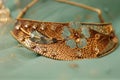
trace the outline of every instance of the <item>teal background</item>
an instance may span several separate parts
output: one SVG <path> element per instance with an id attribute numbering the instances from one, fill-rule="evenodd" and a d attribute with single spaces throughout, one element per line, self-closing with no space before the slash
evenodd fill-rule
<path id="1" fill-rule="evenodd" d="M 42 56 L 38 57 L 37 55 L 30 51 L 25 48 L 16 46 L 18 45 L 18 44 L 16 40 L 11 36 L 10 32 L 14 27 L 14 22 L 16 17 L 20 11 L 19 10 L 23 8 L 30 0 L 20 0 L 20 5 L 17 6 L 14 2 L 18 0 L 6 0 L 5 5 L 10 9 L 13 20 L 12 22 L 0 27 L 0 80 L 32 80 L 36 79 L 41 80 L 99 80 L 120 80 L 120 47 L 119 47 L 113 52 L 111 54 L 99 59 L 91 59 L 72 61 L 63 61 L 53 60 Z M 44 21 L 63 22 L 73 21 L 88 22 L 98 22 L 97 14 L 93 12 L 77 7 L 61 3 L 56 2 L 53 0 L 41 0 L 29 10 L 28 10 L 24 17 L 27 18 Z M 99 8 L 103 11 L 103 15 L 105 19 L 106 22 L 110 22 L 112 23 L 117 36 L 120 40 L 120 0 L 71 0 L 77 2 L 86 4 L 95 7 Z M 76 67 L 73 66 L 75 65 Z"/>

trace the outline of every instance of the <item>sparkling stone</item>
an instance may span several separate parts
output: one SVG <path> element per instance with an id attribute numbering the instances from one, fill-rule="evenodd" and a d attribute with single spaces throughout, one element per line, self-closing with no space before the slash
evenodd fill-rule
<path id="1" fill-rule="evenodd" d="M 89 28 L 84 26 L 80 29 L 82 29 L 82 34 L 87 38 L 89 38 L 90 37 Z"/>
<path id="2" fill-rule="evenodd" d="M 77 42 L 77 46 L 80 48 L 84 48 L 83 47 L 87 46 L 87 40 L 84 38 L 82 38 L 78 44 Z"/>
<path id="3" fill-rule="evenodd" d="M 37 27 L 37 24 L 35 24 L 31 27 L 34 29 L 38 28 Z"/>
<path id="4" fill-rule="evenodd" d="M 62 34 L 63 38 L 68 38 L 71 34 L 68 28 L 66 27 L 64 27 Z"/>
<path id="5" fill-rule="evenodd" d="M 19 30 L 21 26 L 21 22 L 16 20 L 15 22 L 16 26 L 15 24 L 15 29 Z"/>
<path id="6" fill-rule="evenodd" d="M 28 25 L 28 24 L 26 24 L 25 26 L 27 29 Z"/>
<path id="7" fill-rule="evenodd" d="M 15 29 L 19 30 L 19 29 L 21 25 L 19 24 L 15 26 Z"/>
<path id="8" fill-rule="evenodd" d="M 67 45 L 71 48 L 75 48 L 76 46 L 76 42 L 74 40 L 70 39 L 71 40 L 66 41 L 66 45 Z"/>
<path id="9" fill-rule="evenodd" d="M 29 23 L 28 21 L 24 23 L 24 27 L 27 28 L 30 26 L 30 21 Z"/>
<path id="10" fill-rule="evenodd" d="M 45 24 L 42 23 L 40 28 L 41 30 L 45 30 Z"/>

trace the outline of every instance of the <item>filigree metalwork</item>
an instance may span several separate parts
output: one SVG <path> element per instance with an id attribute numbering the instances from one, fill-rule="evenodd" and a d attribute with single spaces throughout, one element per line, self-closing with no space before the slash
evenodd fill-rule
<path id="1" fill-rule="evenodd" d="M 60 60 L 73 60 L 91 58 L 96 58 L 104 56 L 108 54 L 112 51 L 117 47 L 118 41 L 117 37 L 116 37 L 111 23 L 102 23 L 104 22 L 102 18 L 101 19 L 101 14 L 98 15 L 100 15 L 99 19 L 100 18 L 101 23 L 89 23 L 71 22 L 67 23 L 51 22 L 43 22 L 20 18 L 23 14 L 22 12 L 18 17 L 14 30 L 11 32 L 14 37 L 16 40 L 27 48 L 37 53 L 50 58 Z M 25 13 L 26 10 L 38 0 L 35 0 L 27 6 L 23 11 Z M 70 1 L 64 0 L 57 0 L 60 1 L 76 5 L 76 3 Z M 90 11 L 91 9 L 95 10 L 94 9 L 90 7 Z M 80 4 L 80 6 L 84 6 L 82 5 Z M 83 7 L 86 8 L 86 6 Z M 87 8 L 89 8 L 88 5 Z M 78 7 L 78 4 L 77 5 Z"/>

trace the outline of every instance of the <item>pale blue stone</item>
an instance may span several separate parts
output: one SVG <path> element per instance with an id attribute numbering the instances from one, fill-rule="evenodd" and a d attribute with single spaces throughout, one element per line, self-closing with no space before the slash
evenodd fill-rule
<path id="1" fill-rule="evenodd" d="M 87 40 L 84 38 L 80 39 L 80 41 L 81 42 L 77 43 L 77 45 L 79 48 L 83 48 L 83 47 L 87 46 Z"/>
<path id="2" fill-rule="evenodd" d="M 66 41 L 66 45 L 67 45 L 71 48 L 75 48 L 76 47 L 76 43 L 73 39 L 69 39 L 71 40 Z"/>
<path id="3" fill-rule="evenodd" d="M 68 38 L 71 34 L 68 28 L 66 27 L 64 27 L 62 34 L 63 39 L 64 38 Z"/>
<path id="4" fill-rule="evenodd" d="M 35 36 L 40 36 L 40 33 L 36 31 L 34 31 L 30 33 L 33 34 Z"/>
<path id="5" fill-rule="evenodd" d="M 70 27 L 74 29 L 79 29 L 81 25 L 80 22 L 70 22 Z"/>
<path id="6" fill-rule="evenodd" d="M 89 28 L 84 26 L 85 27 L 80 28 L 82 29 L 82 32 L 81 33 L 86 37 L 84 38 L 89 38 L 90 36 Z"/>

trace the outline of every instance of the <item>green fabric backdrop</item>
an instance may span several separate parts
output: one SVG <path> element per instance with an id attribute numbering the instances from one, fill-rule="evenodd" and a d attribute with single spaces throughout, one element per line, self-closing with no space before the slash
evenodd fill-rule
<path id="1" fill-rule="evenodd" d="M 119 47 L 113 52 L 111 54 L 99 59 L 91 59 L 72 61 L 59 61 L 40 56 L 41 57 L 35 56 L 37 55 L 30 51 L 25 48 L 17 47 L 17 41 L 11 36 L 10 31 L 13 29 L 14 25 L 14 20 L 12 23 L 9 23 L 3 26 L 0 26 L 0 80 L 4 80 L 2 79 L 9 80 L 32 80 L 36 79 L 41 80 L 95 80 L 99 79 L 110 80 L 116 80 L 116 79 L 120 80 L 120 47 Z M 65 22 L 71 21 L 90 22 L 98 22 L 97 14 L 93 12 L 86 10 L 85 9 L 69 5 L 56 2 L 53 0 L 40 0 L 39 2 L 28 11 L 24 17 L 27 18 L 44 21 Z M 104 18 L 106 22 L 110 22 L 113 24 L 116 34 L 120 40 L 120 0 L 72 0 L 77 2 L 86 4 L 95 7 L 102 9 Z M 15 21 L 15 19 L 19 12 L 19 9 L 21 9 L 31 0 L 20 0 L 20 5 L 16 6 L 14 2 L 18 0 L 6 0 L 5 4 L 11 11 L 12 19 L 13 17 Z M 73 66 L 76 65 L 76 67 Z"/>

